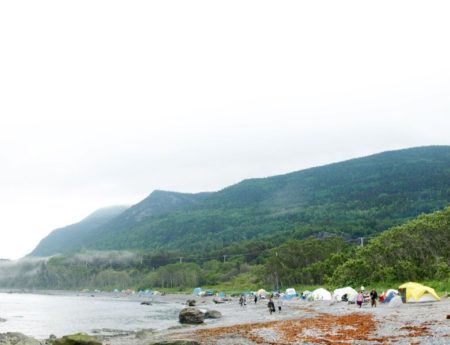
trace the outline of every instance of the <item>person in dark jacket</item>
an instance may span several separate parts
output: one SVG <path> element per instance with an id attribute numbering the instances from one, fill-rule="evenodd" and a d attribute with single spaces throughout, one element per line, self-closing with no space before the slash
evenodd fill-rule
<path id="1" fill-rule="evenodd" d="M 373 288 L 370 293 L 371 303 L 371 307 L 376 307 L 377 302 L 376 301 L 378 297 L 377 291 Z"/>
<path id="2" fill-rule="evenodd" d="M 275 305 L 272 298 L 271 297 L 268 303 L 268 306 L 270 314 L 273 314 L 271 313 L 275 312 Z"/>

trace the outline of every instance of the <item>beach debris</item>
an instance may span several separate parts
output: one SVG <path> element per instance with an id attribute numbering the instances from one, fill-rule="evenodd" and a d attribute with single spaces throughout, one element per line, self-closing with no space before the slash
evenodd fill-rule
<path id="1" fill-rule="evenodd" d="M 205 319 L 217 319 L 222 317 L 222 315 L 219 311 L 213 310 L 207 310 L 204 315 Z"/>
<path id="2" fill-rule="evenodd" d="M 96 338 L 92 336 L 90 336 L 84 333 L 75 333 L 77 334 L 68 335 L 64 336 L 61 338 L 56 339 L 52 341 L 52 345 L 102 345 L 102 343 Z"/>
<path id="3" fill-rule="evenodd" d="M 6 333 L 1 333 L 0 336 L 0 344 L 3 345 L 40 345 L 39 341 L 31 337 L 29 337 L 21 333 L 15 332 L 8 332 Z"/>
<path id="4" fill-rule="evenodd" d="M 196 308 L 192 307 L 188 307 L 183 309 L 182 309 L 179 314 L 179 321 L 180 323 L 193 324 L 199 324 L 204 322 L 204 318 L 205 314 L 203 312 Z"/>

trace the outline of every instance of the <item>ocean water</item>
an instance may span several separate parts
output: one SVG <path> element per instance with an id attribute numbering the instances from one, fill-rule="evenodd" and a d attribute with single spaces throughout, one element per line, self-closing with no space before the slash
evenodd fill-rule
<path id="1" fill-rule="evenodd" d="M 9 332 L 18 332 L 41 339 L 46 338 L 51 334 L 59 336 L 80 332 L 91 334 L 117 334 L 146 329 L 162 330 L 178 325 L 178 313 L 184 306 L 180 303 L 152 300 L 152 305 L 141 305 L 140 302 L 151 300 L 149 297 L 117 295 L 109 294 L 36 294 L 14 293 L 0 293 L 0 318 L 5 320 L 0 321 L 0 333 Z"/>

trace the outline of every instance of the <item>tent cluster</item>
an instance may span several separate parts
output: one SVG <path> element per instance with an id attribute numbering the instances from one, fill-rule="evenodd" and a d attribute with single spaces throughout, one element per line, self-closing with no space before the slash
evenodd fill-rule
<path id="1" fill-rule="evenodd" d="M 202 290 L 202 288 L 198 287 L 193 290 L 193 295 L 201 297 L 209 296 L 213 296 L 215 295 L 215 291 L 213 290 Z M 224 296 L 224 293 L 218 293 L 217 295 L 220 297 Z"/>
<path id="2" fill-rule="evenodd" d="M 433 288 L 417 283 L 410 282 L 404 284 L 399 287 L 399 290 L 391 289 L 382 292 L 379 296 L 379 301 L 385 303 L 389 303 L 396 297 L 406 303 L 437 301 L 440 299 Z M 307 290 L 300 294 L 300 298 L 311 301 L 332 301 L 336 302 L 345 301 L 351 303 L 355 303 L 358 292 L 350 286 L 336 289 L 332 293 L 323 288 L 319 288 L 311 292 Z M 284 299 L 291 299 L 298 296 L 294 288 L 286 289 L 286 294 L 284 295 Z M 367 291 L 364 295 L 364 301 L 370 301 L 369 293 Z M 362 286 L 360 291 L 364 292 L 364 288 Z"/>
<path id="3" fill-rule="evenodd" d="M 355 303 L 358 293 L 356 290 L 348 286 L 341 288 L 335 289 L 332 293 L 324 288 L 319 288 L 313 291 L 305 290 L 299 295 L 294 288 L 288 288 L 282 293 L 275 292 L 269 293 L 264 288 L 254 292 L 248 291 L 239 294 L 247 297 L 251 297 L 256 296 L 262 299 L 273 297 L 280 297 L 285 300 L 291 300 L 295 298 L 299 298 L 310 301 L 330 301 L 339 302 L 343 301 L 351 303 Z M 383 303 L 389 303 L 394 299 L 400 300 L 404 303 L 436 301 L 441 300 L 433 288 L 417 283 L 409 282 L 400 286 L 399 290 L 391 289 L 382 292 L 379 296 L 379 301 Z M 193 294 L 200 297 L 216 295 L 220 297 L 225 297 L 225 293 L 220 293 L 216 294 L 213 290 L 203 290 L 199 286 L 193 290 Z M 365 301 L 370 300 L 369 294 L 365 292 Z M 360 291 L 364 291 L 364 287 L 361 287 Z"/>

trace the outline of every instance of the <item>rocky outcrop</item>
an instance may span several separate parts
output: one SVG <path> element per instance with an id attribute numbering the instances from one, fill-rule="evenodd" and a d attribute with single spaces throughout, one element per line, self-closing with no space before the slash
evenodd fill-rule
<path id="1" fill-rule="evenodd" d="M 102 343 L 94 337 L 83 333 L 78 333 L 76 334 L 63 336 L 62 338 L 59 338 L 52 341 L 52 345 L 102 345 Z"/>
<path id="2" fill-rule="evenodd" d="M 206 310 L 205 316 L 204 314 L 205 319 L 217 319 L 222 317 L 222 315 L 219 311 L 213 310 L 208 310 L 207 312 Z"/>
<path id="3" fill-rule="evenodd" d="M 186 304 L 191 307 L 192 307 L 196 305 L 196 300 L 192 299 L 188 300 L 187 299 Z"/>
<path id="4" fill-rule="evenodd" d="M 200 324 L 204 322 L 204 313 L 198 309 L 193 307 L 189 307 L 181 310 L 179 316 L 179 321 L 180 323 L 191 324 Z"/>
<path id="5" fill-rule="evenodd" d="M 13 332 L 9 332 L 7 333 L 1 333 L 0 336 L 0 345 L 40 345 L 41 343 L 37 340 L 33 338 L 27 336 L 21 333 Z"/>

